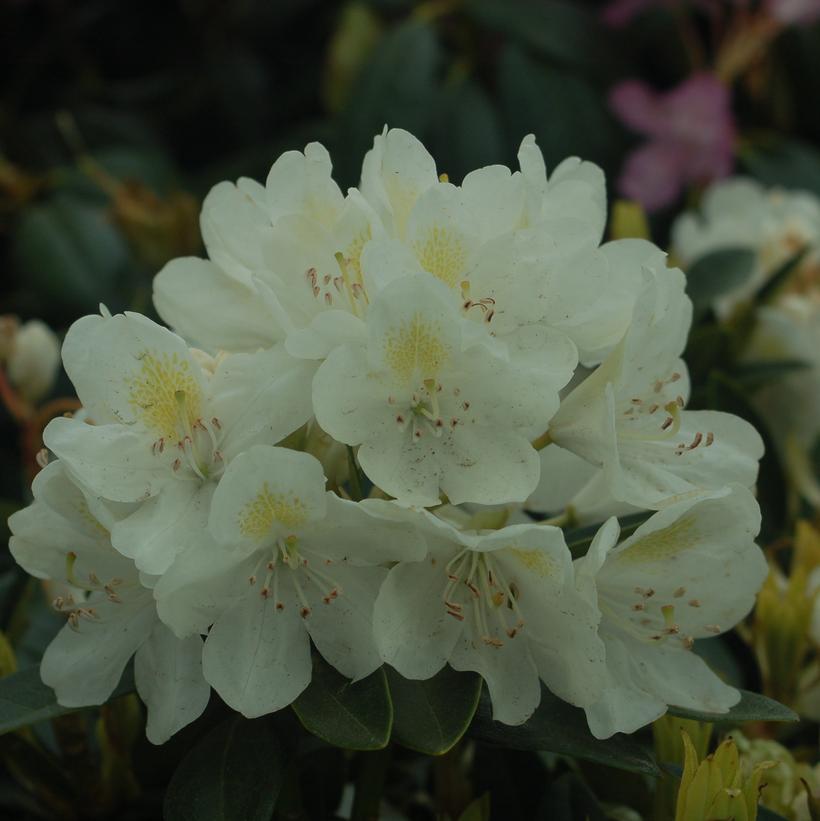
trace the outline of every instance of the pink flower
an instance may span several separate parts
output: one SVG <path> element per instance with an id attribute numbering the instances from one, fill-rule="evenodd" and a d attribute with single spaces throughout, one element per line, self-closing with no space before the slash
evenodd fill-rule
<path id="1" fill-rule="evenodd" d="M 630 22 L 632 18 L 646 9 L 654 6 L 663 4 L 664 0 L 612 0 L 601 12 L 601 19 L 607 24 L 614 27 L 621 27 Z"/>
<path id="2" fill-rule="evenodd" d="M 728 88 L 711 74 L 697 73 L 669 92 L 659 94 L 641 81 L 626 81 L 613 88 L 610 97 L 610 104 L 615 113 L 629 128 L 648 137 L 648 141 L 628 157 L 618 185 L 622 194 L 643 204 L 647 210 L 656 210 L 674 202 L 684 185 L 708 182 L 728 175 L 732 169 L 735 132 Z"/>
<path id="3" fill-rule="evenodd" d="M 820 0 L 767 0 L 766 7 L 768 13 L 778 21 L 785 24 L 807 24 L 820 19 Z"/>
<path id="4" fill-rule="evenodd" d="M 603 22 L 613 27 L 622 27 L 629 23 L 634 17 L 648 9 L 661 6 L 673 9 L 677 7 L 695 6 L 705 9 L 714 9 L 718 4 L 718 0 L 611 0 L 601 12 L 600 16 Z M 801 0 L 786 0 L 786 2 L 801 2 Z M 772 0 L 775 4 L 779 0 Z"/>

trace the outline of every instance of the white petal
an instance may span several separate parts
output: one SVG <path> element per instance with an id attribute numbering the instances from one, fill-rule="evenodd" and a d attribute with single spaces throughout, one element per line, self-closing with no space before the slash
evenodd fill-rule
<path id="1" fill-rule="evenodd" d="M 299 539 L 308 550 L 332 561 L 345 560 L 355 564 L 381 564 L 391 561 L 415 561 L 423 558 L 426 552 L 426 544 L 418 529 L 418 521 L 413 511 L 405 510 L 403 515 L 395 514 L 394 510 L 402 510 L 394 503 L 375 499 L 357 503 L 340 498 L 330 491 L 326 494 L 327 508 L 325 519 L 305 531 Z"/>
<path id="2" fill-rule="evenodd" d="M 181 639 L 194 634 L 204 634 L 219 616 L 247 592 L 250 586 L 249 578 L 254 572 L 260 561 L 258 554 L 243 556 L 216 544 L 208 533 L 201 540 L 179 555 L 170 569 L 163 574 L 153 589 L 159 618 Z"/>
<path id="3" fill-rule="evenodd" d="M 366 338 L 365 326 L 355 315 L 342 310 L 330 310 L 317 314 L 306 328 L 290 331 L 285 344 L 286 350 L 293 356 L 305 359 L 324 359 L 338 346 L 349 343 L 363 342 Z"/>
<path id="4" fill-rule="evenodd" d="M 209 633 L 203 655 L 203 669 L 205 677 L 228 705 L 250 719 L 274 712 L 292 703 L 311 681 L 310 641 L 295 601 L 288 598 L 282 589 L 284 608 L 277 611 L 274 601 L 253 593 L 247 595 L 220 617 Z"/>
<path id="5" fill-rule="evenodd" d="M 477 426 L 458 426 L 442 448 L 441 463 L 441 487 L 452 503 L 473 502 L 481 504 L 495 504 L 524 501 L 537 486 L 540 467 L 539 456 L 524 436 L 512 430 Z"/>
<path id="6" fill-rule="evenodd" d="M 292 151 L 285 152 L 276 161 L 269 172 L 266 182 L 268 208 L 271 221 L 275 222 L 285 215 L 301 213 L 321 223 L 328 223 L 334 220 L 343 205 L 343 197 L 337 185 L 331 178 L 332 166 L 329 154 L 321 144 L 315 142 L 307 145 L 304 152 Z"/>
<path id="7" fill-rule="evenodd" d="M 508 526 L 481 539 L 480 548 L 498 550 L 493 559 L 507 584 L 517 587 L 516 603 L 523 621 L 520 631 L 514 637 L 498 636 L 504 643 L 529 642 L 531 655 L 541 677 L 550 690 L 564 700 L 577 705 L 589 704 L 600 696 L 605 676 L 604 647 L 598 636 L 600 612 L 591 597 L 576 587 L 571 557 L 559 528 L 530 524 Z"/>
<path id="8" fill-rule="evenodd" d="M 390 391 L 389 385 L 369 371 L 364 347 L 345 345 L 333 351 L 316 373 L 313 383 L 313 407 L 319 425 L 337 440 L 349 444 L 358 444 L 369 436 L 388 431 L 392 434 L 396 427 L 395 410 L 390 407 L 387 401 Z"/>
<path id="9" fill-rule="evenodd" d="M 261 544 L 273 543 L 276 538 L 288 536 L 311 522 L 323 519 L 326 511 L 325 484 L 321 463 L 308 454 L 287 449 L 256 445 L 235 458 L 227 468 L 214 494 L 209 521 L 210 532 L 219 543 L 231 548 L 252 549 Z"/>
<path id="10" fill-rule="evenodd" d="M 465 632 L 457 644 L 450 658 L 450 665 L 457 670 L 472 670 L 479 673 L 486 683 L 491 699 L 494 720 L 511 725 L 521 725 L 532 715 L 540 702 L 541 694 L 539 677 L 530 653 L 529 645 L 526 641 L 510 640 L 497 647 L 488 645 L 476 635 Z"/>
<path id="11" fill-rule="evenodd" d="M 375 138 L 373 148 L 364 157 L 360 189 L 363 195 L 387 224 L 392 224 L 396 235 L 403 237 L 407 219 L 418 197 L 426 190 L 439 182 L 434 160 L 416 137 L 401 129 L 390 129 Z"/>
<path id="12" fill-rule="evenodd" d="M 276 444 L 302 425 L 312 416 L 311 397 L 311 382 L 316 367 L 312 363 L 295 359 L 286 353 L 280 345 L 272 349 L 252 354 L 237 354 L 221 361 L 212 380 L 210 409 L 222 427 L 220 446 L 226 462 L 255 444 Z"/>
<path id="13" fill-rule="evenodd" d="M 598 471 L 596 467 L 568 450 L 553 444 L 540 451 L 540 482 L 525 504 L 527 508 L 539 513 L 554 513 L 562 510 L 571 502 L 574 497 Z"/>
<path id="14" fill-rule="evenodd" d="M 51 421 L 43 433 L 44 444 L 59 457 L 72 477 L 97 495 L 118 502 L 134 502 L 146 499 L 159 492 L 173 478 L 168 465 L 153 453 L 150 441 L 139 431 L 125 425 L 92 425 L 61 417 Z"/>
<path id="15" fill-rule="evenodd" d="M 753 541 L 760 527 L 760 511 L 751 493 L 739 486 L 671 505 L 653 516 L 628 539 L 611 552 L 598 577 L 599 594 L 610 612 L 615 612 L 639 634 L 649 638 L 653 635 L 663 635 L 668 619 L 675 623 L 680 637 L 706 637 L 731 628 L 748 613 L 768 572 L 764 555 Z M 651 596 L 635 594 L 635 588 L 654 591 Z M 665 617 L 661 607 L 672 608 Z M 665 641 L 680 641 L 672 636 Z M 639 603 L 641 610 L 632 608 Z"/>
<path id="16" fill-rule="evenodd" d="M 170 481 L 160 494 L 146 501 L 132 514 L 115 525 L 111 535 L 113 545 L 120 553 L 133 559 L 138 569 L 146 573 L 157 575 L 164 573 L 171 565 L 178 554 L 202 541 L 206 534 L 211 500 L 215 485 L 211 483 L 200 485 L 197 481 Z"/>
<path id="17" fill-rule="evenodd" d="M 328 662 L 346 677 L 356 680 L 366 677 L 380 666 L 382 661 L 377 650 L 373 634 L 373 606 L 381 584 L 387 574 L 386 569 L 370 567 L 352 567 L 342 562 L 322 568 L 324 572 L 337 583 L 341 592 L 332 600 L 326 603 L 319 595 L 312 602 L 311 612 L 305 619 L 305 625 L 317 649 Z"/>
<path id="18" fill-rule="evenodd" d="M 102 704 L 107 700 L 119 682 L 127 662 L 147 638 L 157 618 L 150 591 L 144 590 L 117 603 L 101 597 L 88 604 L 96 609 L 97 617 L 92 619 L 80 618 L 78 630 L 66 625 L 46 649 L 40 668 L 43 682 L 54 689 L 59 703 L 68 708 Z"/>
<path id="19" fill-rule="evenodd" d="M 663 645 L 651 645 L 607 635 L 605 639 L 610 680 L 599 702 L 586 709 L 590 730 L 598 738 L 607 738 L 617 732 L 632 733 L 664 714 L 669 704 L 710 712 L 725 712 L 739 701 L 739 692 L 723 683 L 708 667 L 703 660 L 690 651 Z"/>
<path id="20" fill-rule="evenodd" d="M 202 674 L 202 640 L 198 635 L 180 641 L 161 622 L 156 622 L 148 640 L 136 652 L 134 672 L 137 690 L 148 711 L 146 735 L 153 744 L 162 744 L 178 731 L 192 722 L 204 712 L 210 696 L 210 688 Z"/>
<path id="21" fill-rule="evenodd" d="M 376 601 L 373 620 L 373 629 L 381 657 L 408 679 L 426 679 L 432 677 L 447 663 L 462 632 L 462 623 L 448 614 L 443 599 L 447 581 L 445 570 L 446 561 L 455 553 L 429 557 L 426 561 L 400 563 L 389 572 Z"/>
<path id="22" fill-rule="evenodd" d="M 258 198 L 251 195 L 254 187 L 248 186 L 249 180 L 240 180 L 239 186 L 229 182 L 221 182 L 212 188 L 203 202 L 200 221 L 204 244 L 212 261 L 238 282 L 246 286 L 251 285 L 251 273 L 261 265 L 266 238 L 270 231 L 270 219 Z"/>
<path id="23" fill-rule="evenodd" d="M 202 398 L 204 382 L 199 366 L 182 339 L 167 329 L 138 314 L 128 313 L 109 317 L 87 316 L 74 323 L 67 333 L 63 349 L 64 366 L 83 404 L 97 423 L 115 421 L 144 428 L 155 441 L 163 436 L 169 439 L 177 433 L 179 413 L 177 393 L 184 390 L 191 413 L 195 416 Z"/>
<path id="24" fill-rule="evenodd" d="M 461 200 L 475 222 L 477 233 L 484 241 L 490 238 L 515 229 L 521 224 L 524 208 L 524 183 L 521 174 L 512 174 L 507 167 L 500 165 L 491 165 L 468 173 L 464 178 L 461 185 Z"/>
<path id="25" fill-rule="evenodd" d="M 253 290 L 233 280 L 212 262 L 191 257 L 173 259 L 155 276 L 153 284 L 153 302 L 160 317 L 178 333 L 199 347 L 213 351 L 222 350 L 234 352 L 251 351 L 272 346 L 277 339 L 277 331 L 270 313 Z"/>

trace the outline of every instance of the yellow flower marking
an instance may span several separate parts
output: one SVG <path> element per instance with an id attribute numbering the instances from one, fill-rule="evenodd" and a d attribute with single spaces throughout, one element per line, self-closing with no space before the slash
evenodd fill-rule
<path id="1" fill-rule="evenodd" d="M 141 367 L 137 375 L 130 380 L 130 391 L 129 402 L 139 418 L 160 437 L 171 439 L 179 436 L 180 421 L 188 431 L 200 416 L 201 395 L 199 385 L 191 372 L 190 363 L 176 354 L 163 354 L 159 356 L 146 352 L 140 357 Z M 184 394 L 185 401 L 182 405 L 176 395 L 180 392 Z M 188 417 L 180 419 L 181 411 Z"/>
<path id="2" fill-rule="evenodd" d="M 415 242 L 415 250 L 419 261 L 423 268 L 453 289 L 460 283 L 466 261 L 466 251 L 462 239 L 455 233 L 445 228 L 434 226 L 430 230 L 424 240 Z"/>
<path id="3" fill-rule="evenodd" d="M 301 499 L 294 495 L 290 496 L 278 493 L 273 493 L 266 482 L 257 496 L 250 502 L 246 504 L 239 515 L 239 522 L 240 532 L 244 536 L 259 540 L 263 539 L 268 534 L 274 523 L 278 523 L 289 529 L 298 527 L 307 520 L 307 512 Z"/>
<path id="4" fill-rule="evenodd" d="M 682 552 L 695 546 L 697 533 L 696 521 L 694 517 L 688 516 L 678 520 L 667 527 L 650 534 L 637 541 L 618 555 L 618 562 L 640 563 L 662 561 L 669 559 Z"/>
<path id="5" fill-rule="evenodd" d="M 357 282 L 363 285 L 363 276 L 361 266 L 361 256 L 364 246 L 371 238 L 371 229 L 369 225 L 353 238 L 345 251 L 344 255 Z"/>
<path id="6" fill-rule="evenodd" d="M 75 507 L 76 510 L 82 520 L 103 536 L 110 536 L 108 529 L 103 526 L 91 512 L 86 501 L 83 500 L 77 503 Z"/>
<path id="7" fill-rule="evenodd" d="M 557 568 L 557 564 L 555 560 L 540 550 L 526 550 L 518 548 L 509 548 L 509 552 L 522 564 L 526 567 L 526 569 L 542 578 L 552 575 Z"/>
<path id="8" fill-rule="evenodd" d="M 385 345 L 385 357 L 388 365 L 395 375 L 405 382 L 409 380 L 417 373 L 424 379 L 436 376 L 449 357 L 449 350 L 441 338 L 441 328 L 435 323 L 427 321 L 417 312 L 413 317 L 392 334 L 388 334 Z"/>

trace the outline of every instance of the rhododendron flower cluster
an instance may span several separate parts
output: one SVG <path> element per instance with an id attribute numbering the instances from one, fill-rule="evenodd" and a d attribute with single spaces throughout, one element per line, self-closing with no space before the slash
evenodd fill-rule
<path id="1" fill-rule="evenodd" d="M 33 505 L 11 517 L 13 555 L 33 576 L 61 581 L 68 591 L 54 603 L 68 621 L 42 660 L 42 677 L 64 705 L 100 704 L 110 695 L 132 656 L 138 692 L 149 709 L 148 738 L 161 743 L 204 711 L 211 689 L 245 717 L 262 716 L 291 704 L 311 682 L 313 652 L 354 681 L 387 664 L 409 679 L 427 679 L 446 666 L 481 673 L 498 722 L 521 725 L 536 710 L 543 686 L 584 711 L 596 737 L 634 731 L 674 706 L 723 713 L 740 699 L 692 650 L 695 640 L 728 631 L 748 613 L 768 569 L 755 540 L 761 518 L 752 492 L 763 443 L 749 423 L 726 413 L 687 410 L 690 383 L 681 357 L 693 314 L 683 275 L 648 241 L 602 241 L 606 215 L 605 181 L 598 167 L 572 157 L 548 172 L 532 136 L 521 143 L 518 171 L 495 165 L 472 172 L 455 186 L 413 135 L 395 128 L 378 135 L 363 162 L 360 186 L 343 193 L 334 181 L 329 153 L 316 143 L 277 159 L 264 185 L 250 179 L 216 185 L 204 202 L 201 224 L 209 259 L 174 259 L 155 277 L 154 304 L 171 331 L 138 314 L 87 316 L 70 327 L 62 359 L 84 413 L 50 422 L 43 439 L 54 458 L 35 479 Z M 559 523 L 565 505 L 601 525 L 586 555 L 573 557 Z M 623 540 L 614 513 L 646 510 L 644 524 Z M 525 510 L 559 515 L 543 521 Z"/>

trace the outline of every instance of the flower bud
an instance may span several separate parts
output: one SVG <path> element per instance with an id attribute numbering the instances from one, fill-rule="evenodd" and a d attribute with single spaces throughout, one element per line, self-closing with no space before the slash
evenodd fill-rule
<path id="1" fill-rule="evenodd" d="M 0 326 L 0 359 L 4 360 L 9 380 L 23 398 L 29 402 L 34 403 L 43 398 L 52 389 L 60 363 L 60 350 L 58 338 L 46 324 L 39 320 L 31 320 L 20 326 L 15 318 L 4 317 Z"/>
<path id="2" fill-rule="evenodd" d="M 758 598 L 753 629 L 754 644 L 763 675 L 766 692 L 772 697 L 785 703 L 793 703 L 797 692 L 799 678 L 809 649 L 809 633 L 813 613 L 815 596 L 810 591 L 807 571 L 798 565 L 787 580 L 777 568 L 772 567 Z"/>
<path id="3" fill-rule="evenodd" d="M 763 771 L 773 766 L 773 762 L 764 762 L 756 765 L 748 777 L 742 770 L 737 746 L 731 737 L 722 742 L 714 753 L 699 762 L 697 753 L 688 733 L 682 732 L 685 762 L 677 800 L 675 821 L 702 821 L 706 819 L 734 819 L 738 821 L 756 821 Z"/>
<path id="4" fill-rule="evenodd" d="M 807 784 L 811 790 L 818 786 L 817 777 L 811 767 L 805 763 L 797 762 L 789 751 L 776 741 L 768 739 L 748 739 L 738 731 L 732 731 L 732 737 L 740 752 L 741 769 L 745 777 L 750 778 L 758 766 L 768 764 L 765 778 L 766 782 L 764 800 L 766 807 L 786 818 L 796 821 L 806 821 L 810 817 L 808 813 L 807 795 L 803 783 Z"/>

